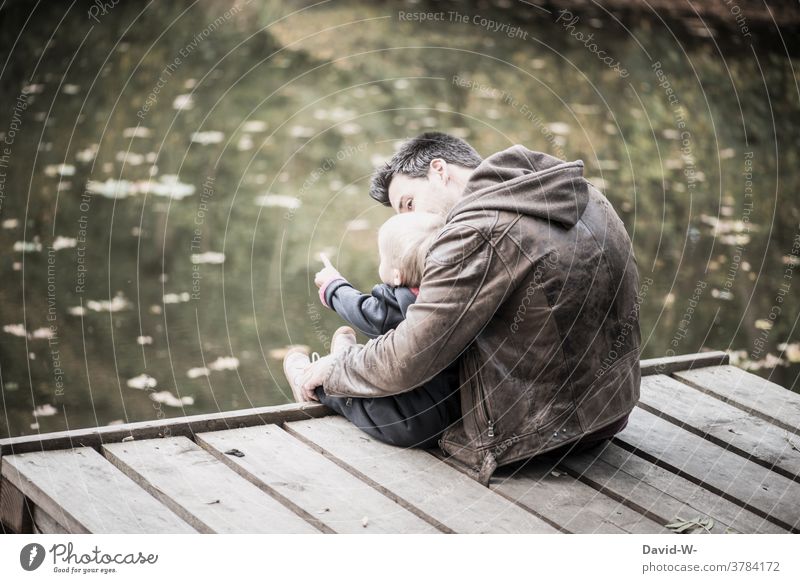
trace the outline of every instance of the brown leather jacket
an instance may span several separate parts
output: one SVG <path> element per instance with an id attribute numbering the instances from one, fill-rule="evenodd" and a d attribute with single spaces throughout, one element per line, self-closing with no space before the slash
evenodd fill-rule
<path id="1" fill-rule="evenodd" d="M 488 157 L 470 176 L 463 198 L 448 215 L 446 225 L 429 252 L 418 298 L 398 328 L 361 346 L 353 346 L 336 361 L 324 383 L 327 394 L 363 397 L 385 396 L 414 389 L 460 357 L 462 419 L 448 428 L 439 443 L 444 451 L 467 466 L 486 485 L 496 466 L 536 455 L 576 441 L 627 416 L 638 401 L 640 384 L 638 273 L 630 239 L 608 200 L 582 177 L 584 163 L 564 161 L 517 145 Z"/>

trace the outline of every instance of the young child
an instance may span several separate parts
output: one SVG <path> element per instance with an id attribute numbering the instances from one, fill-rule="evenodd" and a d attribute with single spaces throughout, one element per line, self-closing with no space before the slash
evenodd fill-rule
<path id="1" fill-rule="evenodd" d="M 408 307 L 416 301 L 427 252 L 443 225 L 442 217 L 433 213 L 412 212 L 393 216 L 379 230 L 378 242 L 380 258 L 379 275 L 383 283 L 374 286 L 370 294 L 364 294 L 357 290 L 323 256 L 324 268 L 314 277 L 322 303 L 335 311 L 347 322 L 372 339 L 394 328 L 404 319 Z M 453 364 L 420 387 L 397 395 L 375 398 L 336 397 L 325 394 L 323 387 L 316 387 L 315 393 L 319 401 L 350 420 L 355 425 L 376 439 L 396 446 L 428 448 L 436 446 L 438 438 L 445 428 L 460 417 L 459 387 L 457 365 Z M 292 382 L 292 371 L 301 370 L 308 361 L 308 355 L 290 352 L 284 361 L 284 370 L 298 400 L 302 398 Z M 330 353 L 337 353 L 356 343 L 355 333 L 348 327 L 342 327 L 333 334 Z"/>

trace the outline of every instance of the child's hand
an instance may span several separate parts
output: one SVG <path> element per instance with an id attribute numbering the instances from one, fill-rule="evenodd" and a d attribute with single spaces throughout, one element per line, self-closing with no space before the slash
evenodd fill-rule
<path id="1" fill-rule="evenodd" d="M 324 265 L 323 269 L 316 273 L 314 281 L 315 285 L 319 288 L 326 282 L 336 278 L 342 277 L 340 273 L 333 266 L 327 257 L 324 253 L 320 253 L 320 258 Z"/>

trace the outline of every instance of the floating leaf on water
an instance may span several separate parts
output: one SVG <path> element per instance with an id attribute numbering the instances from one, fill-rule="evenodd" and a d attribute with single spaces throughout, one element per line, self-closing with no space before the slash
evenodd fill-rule
<path id="1" fill-rule="evenodd" d="M 256 198 L 255 202 L 258 206 L 269 207 L 279 207 L 291 209 L 296 209 L 301 206 L 301 202 L 298 198 L 286 195 L 270 194 L 266 194 Z"/>
<path id="2" fill-rule="evenodd" d="M 75 238 L 65 237 L 58 235 L 51 245 L 54 250 L 59 250 L 76 247 L 77 241 Z"/>
<path id="3" fill-rule="evenodd" d="M 59 176 L 73 176 L 75 173 L 75 166 L 67 164 L 59 164 L 57 165 L 49 165 L 45 166 L 44 171 L 45 175 L 52 177 Z"/>
<path id="4" fill-rule="evenodd" d="M 361 231 L 370 229 L 370 222 L 364 219 L 356 219 L 349 221 L 346 225 L 346 229 L 353 231 Z"/>
<path id="5" fill-rule="evenodd" d="M 773 326 L 773 322 L 769 320 L 765 319 L 757 319 L 754 324 L 756 329 L 763 330 L 770 330 Z"/>
<path id="6" fill-rule="evenodd" d="M 724 300 L 732 300 L 734 296 L 732 293 L 726 290 L 719 290 L 715 288 L 711 290 L 712 297 L 717 298 Z"/>
<path id="7" fill-rule="evenodd" d="M 193 264 L 220 264 L 224 263 L 225 259 L 225 254 L 218 252 L 208 251 L 203 253 L 191 255 L 191 260 Z"/>
<path id="8" fill-rule="evenodd" d="M 800 362 L 800 342 L 795 343 L 782 343 L 778 344 L 777 348 L 782 351 L 784 356 L 788 362 L 795 363 Z"/>
<path id="9" fill-rule="evenodd" d="M 295 138 L 311 138 L 315 132 L 313 128 L 299 125 L 293 126 L 290 130 L 290 135 Z"/>
<path id="10" fill-rule="evenodd" d="M 772 369 L 778 366 L 784 366 L 788 363 L 779 357 L 772 354 L 767 354 L 763 359 L 756 361 L 745 360 L 739 365 L 745 370 L 749 370 Z"/>
<path id="11" fill-rule="evenodd" d="M 4 325 L 3 329 L 5 332 L 15 336 L 22 337 L 27 337 L 27 332 L 23 324 L 12 324 L 10 325 Z"/>
<path id="12" fill-rule="evenodd" d="M 127 380 L 127 387 L 143 390 L 153 388 L 157 386 L 157 382 L 155 378 L 143 373 L 137 376 Z"/>
<path id="13" fill-rule="evenodd" d="M 210 370 L 205 367 L 196 367 L 188 370 L 186 374 L 189 378 L 193 379 L 198 378 L 202 376 L 207 376 L 210 374 Z"/>
<path id="14" fill-rule="evenodd" d="M 175 304 L 180 303 L 187 302 L 192 298 L 188 292 L 183 292 L 179 294 L 177 293 L 168 293 L 164 295 L 162 299 L 164 304 Z"/>
<path id="15" fill-rule="evenodd" d="M 268 129 L 268 125 L 265 121 L 257 120 L 249 120 L 243 124 L 242 129 L 243 132 L 248 132 L 252 133 L 263 132 Z"/>
<path id="16" fill-rule="evenodd" d="M 53 337 L 53 332 L 51 328 L 47 327 L 41 327 L 33 331 L 29 336 L 30 338 L 35 339 L 49 339 Z"/>
<path id="17" fill-rule="evenodd" d="M 173 109 L 180 110 L 187 110 L 191 109 L 194 105 L 194 101 L 193 97 L 189 94 L 178 95 L 178 96 L 174 98 L 172 105 Z"/>
<path id="18" fill-rule="evenodd" d="M 115 160 L 127 166 L 138 166 L 144 163 L 145 159 L 144 155 L 129 151 L 118 151 L 115 156 Z"/>
<path id="19" fill-rule="evenodd" d="M 169 391 L 162 391 L 160 392 L 150 393 L 151 400 L 165 405 L 171 407 L 181 407 L 187 405 L 194 405 L 194 398 L 190 396 L 186 396 L 179 398 L 174 395 Z"/>
<path id="20" fill-rule="evenodd" d="M 248 135 L 244 135 L 240 137 L 237 143 L 237 149 L 240 151 L 248 151 L 253 149 L 254 145 L 252 138 Z"/>
<path id="21" fill-rule="evenodd" d="M 566 135 L 570 133 L 570 127 L 567 123 L 559 122 L 553 122 L 545 125 L 553 134 L 560 135 Z"/>
<path id="22" fill-rule="evenodd" d="M 200 132 L 194 132 L 191 136 L 191 141 L 194 143 L 198 143 L 204 145 L 216 144 L 222 142 L 225 136 L 223 132 L 219 131 L 204 131 Z"/>
<path id="23" fill-rule="evenodd" d="M 339 132 L 344 135 L 353 135 L 357 134 L 362 131 L 362 127 L 358 124 L 353 122 L 349 122 L 338 126 Z M 429 127 L 432 127 L 438 123 L 434 119 L 434 124 Z"/>
<path id="24" fill-rule="evenodd" d="M 680 138 L 680 132 L 676 129 L 672 128 L 669 128 L 662 130 L 661 135 L 666 139 L 672 140 L 676 140 Z"/>
<path id="25" fill-rule="evenodd" d="M 97 312 L 118 312 L 130 308 L 131 304 L 120 292 L 111 300 L 90 300 L 86 302 L 86 307 L 90 310 Z"/>
<path id="26" fill-rule="evenodd" d="M 12 219 L 7 219 L 2 221 L 2 228 L 5 229 L 12 229 L 17 227 L 19 223 L 18 219 L 14 218 L 10 218 Z"/>
<path id="27" fill-rule="evenodd" d="M 42 246 L 40 242 L 35 240 L 33 241 L 18 241 L 14 243 L 13 248 L 14 251 L 26 253 L 31 252 L 39 252 L 42 250 Z"/>
<path id="28" fill-rule="evenodd" d="M 131 127 L 123 129 L 123 138 L 148 138 L 152 136 L 152 132 L 149 128 L 142 126 L 135 127 Z"/>
<path id="29" fill-rule="evenodd" d="M 47 416 L 52 416 L 58 413 L 58 411 L 55 407 L 50 404 L 43 404 L 45 405 L 38 406 L 33 412 L 34 417 Z"/>
<path id="30" fill-rule="evenodd" d="M 88 163 L 92 162 L 95 158 L 98 150 L 98 144 L 92 144 L 92 145 L 84 149 L 77 152 L 75 157 L 79 162 Z"/>
<path id="31" fill-rule="evenodd" d="M 207 367 L 210 369 L 216 371 L 229 370 L 234 370 L 238 368 L 239 364 L 239 359 L 235 357 L 219 357 Z"/>

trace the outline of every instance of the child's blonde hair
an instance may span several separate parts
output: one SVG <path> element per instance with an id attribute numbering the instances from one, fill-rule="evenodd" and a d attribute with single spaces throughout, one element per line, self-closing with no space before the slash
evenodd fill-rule
<path id="1" fill-rule="evenodd" d="M 398 269 L 400 276 L 400 284 L 409 287 L 418 287 L 422 279 L 426 255 L 432 244 L 444 225 L 443 217 L 437 214 L 425 212 L 409 212 L 393 216 L 380 227 L 378 238 L 381 261 L 388 267 Z"/>

